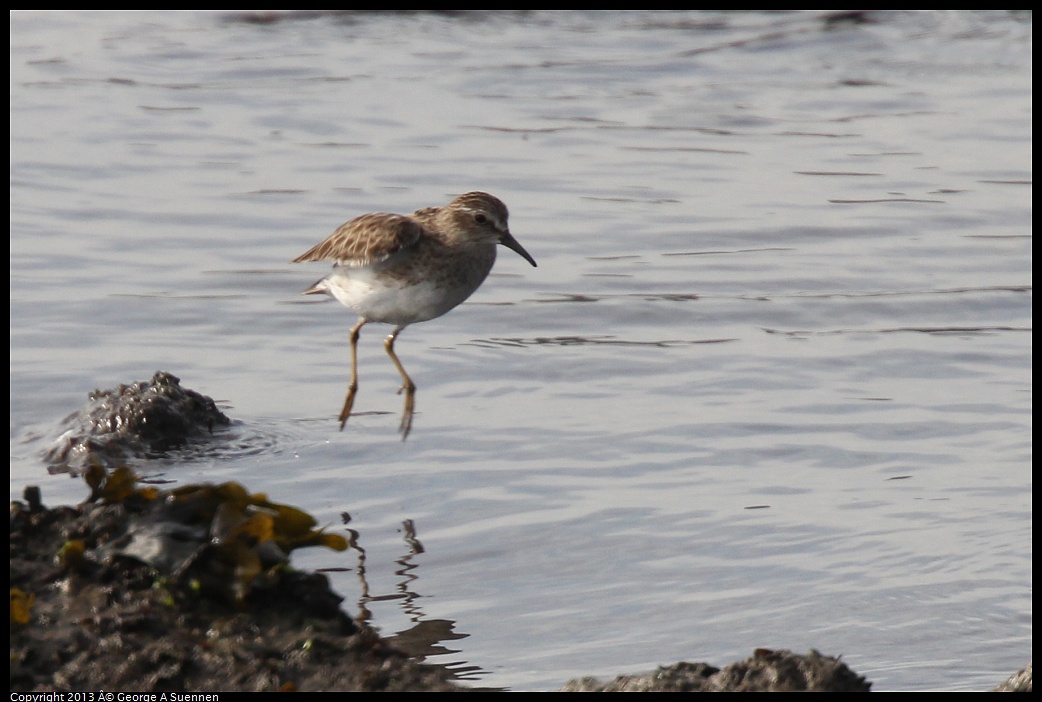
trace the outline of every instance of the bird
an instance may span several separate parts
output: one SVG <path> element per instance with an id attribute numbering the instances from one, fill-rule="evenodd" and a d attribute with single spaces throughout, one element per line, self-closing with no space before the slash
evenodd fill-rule
<path id="1" fill-rule="evenodd" d="M 536 267 L 536 261 L 509 232 L 507 206 L 499 199 L 485 192 L 474 191 L 460 195 L 444 206 L 422 208 L 409 215 L 380 212 L 364 214 L 341 225 L 329 237 L 294 259 L 293 263 L 333 261 L 333 271 L 301 293 L 329 295 L 360 316 L 350 331 L 351 365 L 350 383 L 339 420 L 342 431 L 350 415 L 358 388 L 357 349 L 361 328 L 369 322 L 395 325 L 384 341 L 385 350 L 403 380 L 399 393 L 405 392 L 404 406 L 399 428 L 403 442 L 412 430 L 416 386 L 393 349 L 397 337 L 407 326 L 442 316 L 469 298 L 483 283 L 496 261 L 497 245 L 504 245 Z"/>

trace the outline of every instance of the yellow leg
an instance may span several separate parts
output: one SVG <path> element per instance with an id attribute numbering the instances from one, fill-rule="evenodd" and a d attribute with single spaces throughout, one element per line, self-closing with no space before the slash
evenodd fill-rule
<path id="1" fill-rule="evenodd" d="M 351 377 L 348 391 L 343 408 L 339 416 L 340 425 L 340 429 L 343 430 L 351 411 L 358 386 L 357 379 L 357 345 L 360 335 L 360 330 L 367 320 L 362 317 L 357 324 L 351 330 L 350 338 L 351 356 Z"/>
<path id="2" fill-rule="evenodd" d="M 399 430 L 402 435 L 402 441 L 406 439 L 411 429 L 414 410 L 414 400 L 416 387 L 404 368 L 394 351 L 394 343 L 398 335 L 405 327 L 404 326 L 396 328 L 385 340 L 385 348 L 387 352 L 403 380 L 403 384 L 398 393 L 405 392 L 405 402 Z"/>

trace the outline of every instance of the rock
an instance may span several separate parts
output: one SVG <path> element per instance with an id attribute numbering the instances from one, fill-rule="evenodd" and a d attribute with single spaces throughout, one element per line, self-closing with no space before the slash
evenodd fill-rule
<path id="1" fill-rule="evenodd" d="M 299 572 L 254 554 L 256 546 L 285 539 L 329 545 L 320 532 L 299 528 L 299 515 L 283 511 L 284 524 L 233 523 L 215 515 L 240 492 L 215 486 L 192 486 L 190 507 L 164 505 L 172 495 L 149 488 L 120 489 L 115 500 L 101 497 L 104 480 L 91 503 L 47 510 L 40 502 L 11 504 L 10 565 L 12 613 L 10 643 L 10 686 L 12 691 L 121 690 L 164 692 L 236 690 L 460 691 L 445 670 L 415 662 L 383 641 L 371 628 L 353 621 L 340 607 L 342 598 L 331 590 L 325 575 Z M 157 556 L 178 522 L 191 540 L 203 539 L 190 558 Z M 124 548 L 141 538 L 154 539 L 152 532 L 163 532 L 158 543 L 139 551 Z M 267 503 L 267 512 L 279 514 L 278 505 L 253 494 L 248 504 Z M 222 541 L 212 543 L 213 523 L 224 520 Z M 200 503 L 217 503 L 216 510 L 198 509 Z"/>
<path id="2" fill-rule="evenodd" d="M 757 649 L 749 659 L 735 663 L 721 670 L 706 663 L 681 662 L 644 675 L 620 676 L 607 684 L 590 677 L 571 681 L 562 688 L 562 692 L 740 692 L 839 691 L 868 692 L 871 685 L 836 658 L 825 656 L 814 650 L 802 655 L 783 650 Z"/>
<path id="3" fill-rule="evenodd" d="M 1032 692 L 1032 665 L 1030 662 L 1026 667 L 1008 678 L 1005 682 L 998 686 L 992 691 L 999 692 Z"/>
<path id="4" fill-rule="evenodd" d="M 159 370 L 150 381 L 119 385 L 109 390 L 96 390 L 89 394 L 89 402 L 84 408 L 64 419 L 64 432 L 44 454 L 51 473 L 66 472 L 80 474 L 92 465 L 113 468 L 132 459 L 153 457 L 213 434 L 214 428 L 230 424 L 230 420 L 217 407 L 211 398 L 181 387 L 179 377 Z"/>

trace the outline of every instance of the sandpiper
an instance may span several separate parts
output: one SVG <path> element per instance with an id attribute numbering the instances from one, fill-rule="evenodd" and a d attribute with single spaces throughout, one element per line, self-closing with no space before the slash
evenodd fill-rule
<path id="1" fill-rule="evenodd" d="M 327 239 L 296 258 L 293 262 L 333 261 L 333 271 L 301 294 L 328 294 L 361 316 L 350 332 L 351 358 L 351 377 L 346 399 L 339 417 L 341 430 L 348 420 L 357 390 L 357 344 L 362 326 L 369 322 L 390 323 L 395 327 L 385 341 L 385 349 L 402 378 L 405 401 L 399 430 L 404 440 L 411 431 L 416 387 L 395 353 L 394 340 L 407 325 L 440 317 L 467 299 L 484 282 L 496 259 L 496 244 L 502 244 L 536 266 L 536 262 L 508 231 L 508 210 L 502 201 L 485 192 L 470 192 L 455 198 L 447 206 L 419 209 L 411 215 L 384 213 L 366 213 L 340 226 Z"/>

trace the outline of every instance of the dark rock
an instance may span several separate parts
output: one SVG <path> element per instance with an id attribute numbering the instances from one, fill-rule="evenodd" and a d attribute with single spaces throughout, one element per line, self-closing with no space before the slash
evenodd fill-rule
<path id="1" fill-rule="evenodd" d="M 568 682 L 561 691 L 567 692 L 716 692 L 729 691 L 740 692 L 839 691 L 868 692 L 871 685 L 851 670 L 837 658 L 825 656 L 812 649 L 806 656 L 782 650 L 757 649 L 751 658 L 731 665 L 721 670 L 705 663 L 679 663 L 659 669 L 649 674 L 632 676 L 620 676 L 610 683 L 602 683 L 592 677 Z"/>
<path id="2" fill-rule="evenodd" d="M 1032 692 L 1032 665 L 1030 662 L 1025 668 L 1010 677 L 1003 683 L 997 687 L 992 691 L 999 692 Z"/>
<path id="3" fill-rule="evenodd" d="M 12 617 L 10 644 L 10 686 L 12 691 L 83 690 L 189 691 L 252 690 L 460 691 L 440 668 L 418 664 L 388 645 L 372 630 L 351 620 L 339 607 L 342 598 L 330 590 L 327 577 L 274 566 L 260 585 L 255 579 L 237 600 L 203 588 L 194 577 L 177 577 L 120 549 L 136 538 L 134 530 L 167 512 L 160 503 L 170 496 L 133 493 L 123 501 L 52 509 L 12 503 L 10 554 Z M 233 552 L 242 560 L 246 545 Z"/>
<path id="4" fill-rule="evenodd" d="M 119 385 L 109 390 L 96 390 L 89 394 L 89 401 L 86 407 L 64 419 L 65 430 L 44 456 L 52 473 L 62 472 L 81 473 L 93 465 L 112 468 L 133 458 L 149 458 L 184 446 L 192 441 L 212 435 L 215 428 L 230 424 L 230 420 L 217 407 L 211 398 L 181 387 L 179 378 L 161 370 L 150 381 Z"/>

